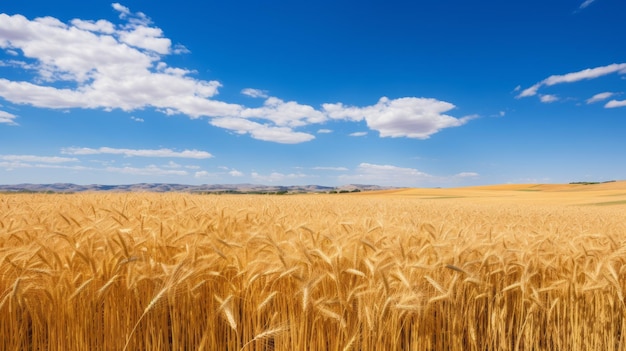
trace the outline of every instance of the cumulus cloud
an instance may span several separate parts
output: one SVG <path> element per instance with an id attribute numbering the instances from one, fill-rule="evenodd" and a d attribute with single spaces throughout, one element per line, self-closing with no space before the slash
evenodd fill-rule
<path id="1" fill-rule="evenodd" d="M 620 74 L 626 74 L 626 63 L 622 63 L 620 64 L 613 64 L 594 68 L 590 68 L 562 75 L 553 75 L 545 79 L 522 91 L 517 97 L 518 98 L 533 96 L 537 95 L 539 89 L 545 86 L 551 86 L 564 83 L 572 83 L 584 80 L 588 80 L 615 73 Z"/>
<path id="2" fill-rule="evenodd" d="M 309 141 L 315 138 L 313 135 L 301 132 L 297 132 L 288 127 L 277 127 L 265 124 L 258 123 L 244 118 L 228 117 L 216 118 L 211 120 L 210 123 L 215 126 L 233 131 L 238 134 L 248 134 L 255 139 L 287 144 L 294 144 Z"/>
<path id="3" fill-rule="evenodd" d="M 70 147 L 68 148 L 63 148 L 61 153 L 72 155 L 85 155 L 108 154 L 123 155 L 127 157 L 159 157 L 180 158 L 203 159 L 211 158 L 214 156 L 206 151 L 194 150 L 175 151 L 167 148 L 157 149 L 127 149 L 121 148 L 101 147 L 96 149 L 92 148 L 82 148 Z"/>
<path id="4" fill-rule="evenodd" d="M 115 33 L 115 26 L 110 22 L 105 20 L 91 21 L 89 20 L 73 19 L 70 23 L 75 27 L 81 30 L 89 31 L 99 33 L 111 34 Z"/>
<path id="5" fill-rule="evenodd" d="M 323 108 L 330 118 L 357 121 L 365 120 L 369 128 L 378 131 L 381 137 L 403 137 L 425 139 L 445 128 L 462 126 L 475 116 L 457 118 L 444 114 L 456 107 L 452 104 L 447 102 L 429 98 L 406 97 L 392 100 L 384 97 L 379 100 L 377 104 L 365 107 L 359 107 L 345 106 L 341 103 L 331 104 L 324 104 Z"/>
<path id="6" fill-rule="evenodd" d="M 7 112 L 0 110 L 0 124 L 16 125 L 18 124 L 14 121 L 17 117 L 17 116 Z"/>
<path id="7" fill-rule="evenodd" d="M 96 20 L 75 19 L 65 23 L 51 17 L 29 19 L 21 15 L 0 14 L 0 49 L 17 55 L 15 59 L 1 64 L 17 67 L 33 74 L 33 80 L 21 81 L 0 78 L 0 97 L 15 104 L 26 104 L 41 108 L 64 109 L 73 108 L 133 111 L 149 107 L 168 115 L 182 114 L 192 118 L 207 117 L 211 125 L 246 135 L 259 140 L 290 144 L 306 142 L 315 139 L 314 135 L 296 129 L 333 120 L 365 121 L 370 129 L 378 131 L 381 137 L 404 137 L 425 139 L 443 129 L 465 124 L 471 117 L 457 118 L 444 114 L 454 108 L 454 104 L 429 98 L 407 97 L 393 100 L 383 97 L 374 105 L 362 107 L 345 106 L 341 103 L 324 104 L 321 109 L 294 101 L 287 101 L 271 96 L 264 90 L 248 88 L 241 91 L 244 95 L 265 99 L 261 107 L 248 107 L 215 99 L 222 84 L 214 80 L 203 80 L 193 77 L 196 72 L 182 68 L 169 66 L 164 60 L 168 55 L 189 52 L 183 45 L 176 45 L 142 12 L 132 12 L 129 8 L 115 2 L 111 5 L 123 22 L 116 24 L 104 19 Z M 0 112 L 0 123 L 12 124 L 15 116 Z M 320 129 L 318 133 L 328 133 L 330 129 Z"/>
<path id="8" fill-rule="evenodd" d="M 285 102 L 275 97 L 271 97 L 266 99 L 263 106 L 259 108 L 247 108 L 241 112 L 241 117 L 246 118 L 258 118 L 268 120 L 278 126 L 297 127 L 304 126 L 309 124 L 320 123 L 326 121 L 326 117 L 322 112 L 315 110 L 312 106 L 300 104 L 294 101 Z"/>
<path id="9" fill-rule="evenodd" d="M 162 37 L 162 30 L 140 22 L 123 26 L 116 26 L 104 20 L 94 22 L 74 20 L 68 26 L 53 18 L 28 20 L 25 16 L 0 14 L 0 48 L 21 51 L 25 59 L 34 60 L 34 64 L 23 64 L 23 68 L 32 70 L 36 75 L 34 82 L 0 79 L 0 96 L 11 102 L 49 108 L 121 109 L 127 111 L 148 107 L 152 107 L 195 117 L 237 113 L 242 107 L 208 99 L 216 95 L 221 84 L 216 81 L 205 81 L 191 78 L 185 70 L 170 69 L 161 60 L 163 56 L 172 53 L 171 40 Z M 60 87 L 58 83 L 66 83 Z"/>

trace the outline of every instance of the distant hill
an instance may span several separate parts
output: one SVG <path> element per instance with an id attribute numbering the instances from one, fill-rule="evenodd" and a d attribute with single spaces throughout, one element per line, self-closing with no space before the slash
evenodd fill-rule
<path id="1" fill-rule="evenodd" d="M 98 184 L 84 185 L 80 185 L 69 183 L 56 183 L 52 184 L 28 184 L 0 185 L 0 192 L 53 192 L 57 193 L 84 192 L 178 192 L 201 193 L 277 193 L 281 194 L 288 193 L 315 193 L 338 192 L 368 191 L 394 189 L 393 187 L 386 187 L 374 185 L 351 184 L 337 187 L 333 187 L 314 185 L 292 186 L 274 186 L 251 184 L 232 184 L 192 185 L 160 183 L 144 183 L 121 185 L 104 185 Z"/>

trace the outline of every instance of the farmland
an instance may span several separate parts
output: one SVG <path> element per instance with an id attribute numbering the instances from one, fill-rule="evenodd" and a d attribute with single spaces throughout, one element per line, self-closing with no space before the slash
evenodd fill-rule
<path id="1" fill-rule="evenodd" d="M 593 185 L 514 185 L 452 189 L 408 189 L 352 194 L 311 194 L 290 196 L 158 194 L 150 193 L 11 194 L 0 194 L 0 350 L 307 350 L 623 350 L 626 346 L 626 182 Z"/>

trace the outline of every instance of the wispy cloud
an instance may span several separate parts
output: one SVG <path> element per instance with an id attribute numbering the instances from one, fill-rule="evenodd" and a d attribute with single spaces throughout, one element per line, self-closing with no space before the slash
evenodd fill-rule
<path id="1" fill-rule="evenodd" d="M 134 116 L 129 117 L 132 118 L 130 119 L 136 122 L 144 122 L 144 119 L 143 118 L 139 118 Z"/>
<path id="2" fill-rule="evenodd" d="M 17 116 L 7 112 L 0 110 L 0 124 L 17 125 L 18 125 L 15 121 L 15 120 L 17 117 Z"/>
<path id="3" fill-rule="evenodd" d="M 332 130 L 328 129 L 320 129 L 316 132 L 319 134 L 328 134 L 333 132 Z"/>
<path id="4" fill-rule="evenodd" d="M 448 183 L 453 184 L 463 180 L 473 179 L 481 176 L 475 172 L 461 172 L 453 175 L 445 176 L 438 176 L 427 173 L 415 168 L 403 167 L 387 164 L 360 163 L 357 167 L 351 174 L 342 174 L 337 178 L 344 183 L 372 184 L 394 186 L 427 186 L 434 184 Z"/>
<path id="5" fill-rule="evenodd" d="M 553 75 L 541 81 L 526 89 L 522 90 L 520 94 L 517 95 L 518 98 L 533 96 L 537 95 L 539 89 L 545 86 L 551 86 L 564 83 L 572 83 L 584 80 L 589 80 L 615 73 L 620 74 L 626 74 L 626 63 L 622 63 L 620 64 L 613 64 L 594 68 L 590 68 L 562 75 Z"/>
<path id="6" fill-rule="evenodd" d="M 626 107 L 626 100 L 611 100 L 605 104 L 605 108 L 613 108 L 622 107 Z"/>
<path id="7" fill-rule="evenodd" d="M 131 166 L 123 167 L 106 167 L 104 171 L 115 173 L 119 173 L 133 175 L 149 176 L 153 176 L 158 175 L 158 176 L 169 175 L 184 176 L 188 175 L 188 171 L 180 170 L 167 169 L 161 168 L 155 165 L 150 165 L 145 167 L 129 167 Z"/>
<path id="8" fill-rule="evenodd" d="M 356 137 L 360 137 L 365 136 L 369 133 L 365 132 L 352 132 L 354 133 L 350 133 L 349 136 Z"/>
<path id="9" fill-rule="evenodd" d="M 53 156 L 47 156 L 25 155 L 0 155 L 0 160 L 16 162 L 16 161 L 23 162 L 53 163 L 54 164 L 72 162 L 76 162 L 80 161 L 76 158 L 72 158 Z"/>
<path id="10" fill-rule="evenodd" d="M 292 173 L 286 174 L 278 172 L 273 172 L 267 175 L 260 174 L 256 172 L 251 172 L 251 176 L 254 181 L 261 182 L 275 183 L 277 182 L 281 183 L 309 177 L 313 177 L 302 173 Z"/>
<path id="11" fill-rule="evenodd" d="M 413 168 L 400 167 L 392 165 L 383 165 L 367 163 L 360 163 L 354 173 L 338 176 L 342 181 L 348 183 L 371 184 L 409 186 L 418 184 L 431 180 L 433 176 Z"/>
<path id="12" fill-rule="evenodd" d="M 558 101 L 560 99 L 555 95 L 547 94 L 543 94 L 541 95 L 540 96 L 540 101 L 544 103 L 550 103 Z"/>
<path id="13" fill-rule="evenodd" d="M 9 171 L 26 168 L 54 169 L 77 170 L 87 170 L 91 168 L 78 165 L 67 165 L 65 164 L 79 162 L 78 158 L 73 158 L 53 156 L 23 155 L 0 155 L 0 168 Z"/>
<path id="14" fill-rule="evenodd" d="M 332 171 L 348 171 L 348 168 L 344 167 L 330 167 L 318 166 L 311 169 L 315 170 Z"/>
<path id="15" fill-rule="evenodd" d="M 615 95 L 615 93 L 611 92 L 602 92 L 604 93 L 599 93 L 590 98 L 586 100 L 587 104 L 590 104 L 605 100 Z"/>
<path id="16" fill-rule="evenodd" d="M 242 94 L 250 97 L 257 98 L 268 98 L 268 92 L 264 90 L 250 88 L 246 88 L 241 91 Z"/>
<path id="17" fill-rule="evenodd" d="M 211 173 L 207 171 L 197 171 L 194 173 L 194 177 L 197 178 L 206 178 L 215 177 L 218 175 L 215 173 Z"/>
<path id="18" fill-rule="evenodd" d="M 596 0 L 585 0 L 579 7 L 579 9 L 583 9 L 587 7 Z"/>
<path id="19" fill-rule="evenodd" d="M 122 155 L 128 157 L 159 157 L 180 158 L 203 159 L 211 158 L 214 156 L 206 151 L 194 150 L 175 151 L 167 148 L 157 149 L 127 149 L 121 148 L 101 147 L 96 149 L 92 148 L 82 148 L 70 147 L 68 148 L 63 148 L 61 153 L 72 155 L 88 155 L 107 154 Z"/>
<path id="20" fill-rule="evenodd" d="M 474 172 L 461 172 L 457 174 L 456 173 L 455 177 L 464 178 L 478 177 L 479 175 L 478 173 Z"/>
<path id="21" fill-rule="evenodd" d="M 113 3 L 112 6 L 114 9 L 120 13 L 120 18 L 123 18 L 131 14 L 129 8 L 124 6 L 119 3 Z"/>

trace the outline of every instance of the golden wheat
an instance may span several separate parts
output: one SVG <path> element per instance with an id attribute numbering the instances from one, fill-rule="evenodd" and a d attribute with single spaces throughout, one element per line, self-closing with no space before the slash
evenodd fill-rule
<path id="1" fill-rule="evenodd" d="M 403 195 L 367 195 L 231 196 L 135 193 L 131 194 L 0 194 L 0 350 L 196 350 L 574 350 L 587 349 L 622 350 L 626 345 L 626 213 L 624 206 L 542 205 L 540 197 L 533 203 L 526 194 L 522 201 L 491 200 L 433 199 Z"/>

